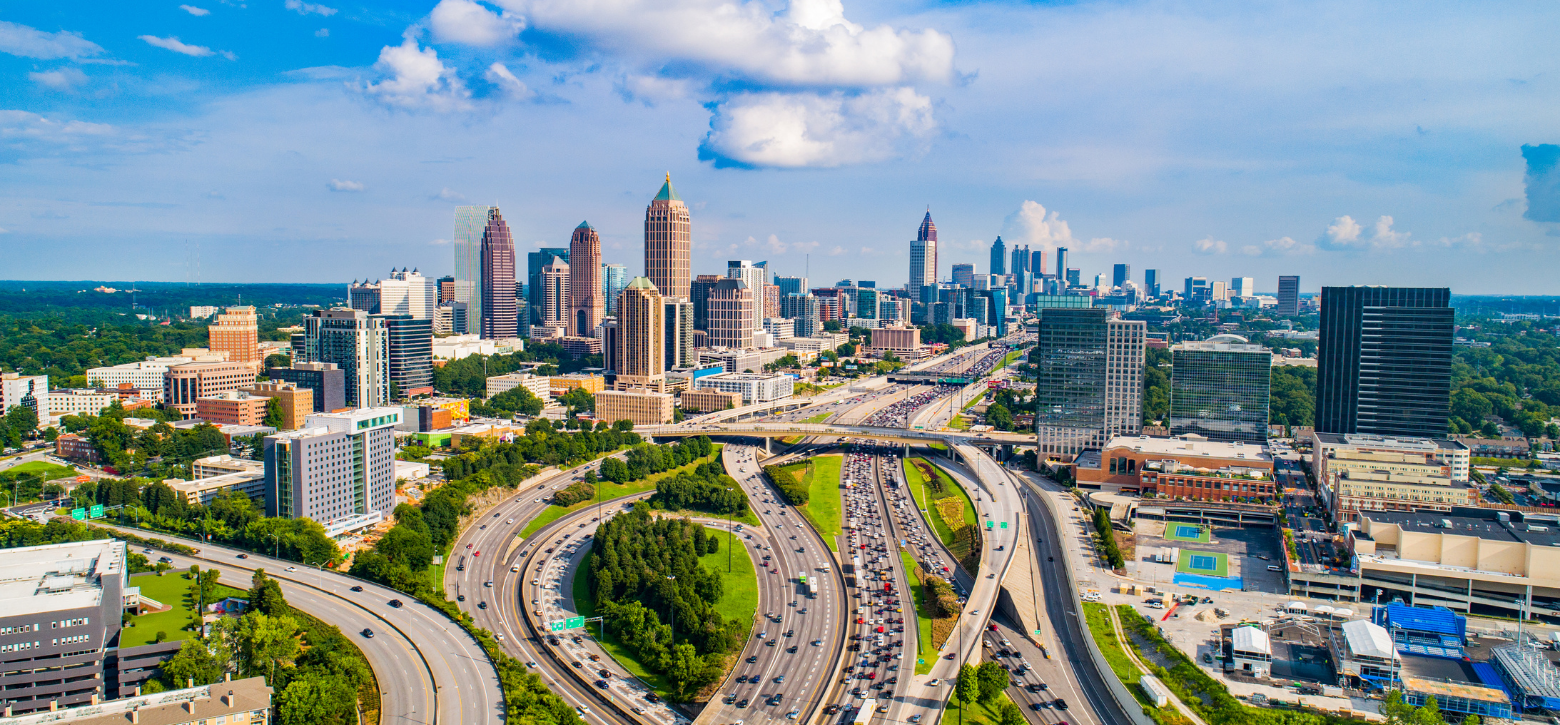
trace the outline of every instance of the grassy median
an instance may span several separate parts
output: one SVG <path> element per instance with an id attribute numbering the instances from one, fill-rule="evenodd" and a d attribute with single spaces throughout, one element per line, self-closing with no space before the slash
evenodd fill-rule
<path id="1" fill-rule="evenodd" d="M 933 644 L 933 630 L 931 618 L 924 613 L 925 591 L 923 582 L 917 574 L 918 564 L 908 551 L 900 550 L 899 554 L 911 585 L 910 596 L 901 598 L 905 605 L 913 611 L 916 620 L 917 636 L 917 661 L 914 674 L 921 675 L 929 673 L 936 660 L 938 651 Z"/>
<path id="2" fill-rule="evenodd" d="M 966 526 L 976 526 L 978 521 L 973 503 L 961 486 L 942 469 L 921 458 L 910 458 L 903 462 L 906 482 L 918 507 L 928 509 L 930 521 L 939 538 L 960 562 L 971 553 L 969 543 L 956 535 L 957 531 Z M 934 490 L 935 485 L 926 479 L 922 466 L 929 468 L 941 484 L 941 493 Z M 926 499 L 929 495 L 930 506 Z"/>
<path id="3" fill-rule="evenodd" d="M 795 507 L 821 535 L 831 551 L 838 551 L 837 537 L 842 533 L 841 467 L 844 457 L 837 455 L 815 457 L 807 461 L 786 466 L 781 469 L 795 474 L 809 490 L 809 503 Z"/>
<path id="4" fill-rule="evenodd" d="M 657 482 L 665 478 L 692 471 L 700 465 L 712 461 L 720 460 L 722 444 L 715 444 L 710 455 L 695 460 L 685 465 L 648 476 L 622 485 L 603 480 L 599 483 L 599 501 L 604 503 L 613 499 L 654 490 Z M 550 505 L 527 525 L 520 534 L 521 538 L 527 538 L 540 529 L 570 513 L 597 503 L 598 499 L 594 498 L 568 507 Z M 533 495 L 531 491 L 520 495 Z"/>

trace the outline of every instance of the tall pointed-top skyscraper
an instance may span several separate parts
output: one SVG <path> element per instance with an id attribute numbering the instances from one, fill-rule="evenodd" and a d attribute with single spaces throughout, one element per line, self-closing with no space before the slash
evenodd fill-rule
<path id="1" fill-rule="evenodd" d="M 644 230 L 646 276 L 663 296 L 686 298 L 690 297 L 691 277 L 691 246 L 690 217 L 687 207 L 671 186 L 669 172 L 662 187 L 647 208 Z"/>
<path id="2" fill-rule="evenodd" d="M 1007 256 L 1006 245 L 999 235 L 991 246 L 990 253 L 990 274 L 999 275 L 1007 274 L 1006 266 Z"/>
<path id="3" fill-rule="evenodd" d="M 511 232 L 497 207 L 490 207 L 481 242 L 481 309 L 480 334 L 483 339 L 513 338 L 518 335 L 517 309 L 515 295 L 515 254 Z"/>
<path id="4" fill-rule="evenodd" d="M 937 281 L 937 230 L 928 210 L 919 228 L 916 240 L 911 243 L 909 278 L 907 289 L 912 300 L 921 300 L 920 288 L 924 286 L 935 286 Z"/>
<path id="5" fill-rule="evenodd" d="M 601 273 L 601 244 L 599 235 L 585 220 L 572 233 L 570 244 L 570 309 L 569 334 L 584 337 L 593 336 L 595 329 L 602 321 L 605 306 Z"/>

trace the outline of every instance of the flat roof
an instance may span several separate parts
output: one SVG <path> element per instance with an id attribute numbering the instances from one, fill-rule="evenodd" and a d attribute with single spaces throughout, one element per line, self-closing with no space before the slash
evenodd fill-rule
<path id="1" fill-rule="evenodd" d="M 1376 522 L 1396 524 L 1406 531 L 1452 534 L 1496 541 L 1524 542 L 1544 546 L 1560 546 L 1560 528 L 1551 517 L 1520 517 L 1517 512 L 1507 512 L 1512 521 L 1503 522 L 1493 517 L 1489 518 L 1435 512 L 1363 511 L 1359 514 Z"/>
<path id="2" fill-rule="evenodd" d="M 102 602 L 102 582 L 104 577 L 125 577 L 125 543 L 112 539 L 96 540 L 7 549 L 0 561 L 0 611 L 10 616 L 101 606 Z"/>
<path id="3" fill-rule="evenodd" d="M 142 725 L 176 725 L 185 723 L 214 721 L 220 718 L 227 720 L 229 715 L 270 709 L 272 689 L 265 684 L 263 676 L 244 679 L 220 682 L 211 685 L 108 701 L 93 705 L 85 705 L 53 712 L 46 711 L 4 719 L 6 725 L 43 725 L 47 723 L 69 722 L 78 725 L 122 725 L 131 722 L 130 712 L 136 713 L 136 721 Z M 231 705 L 223 701 L 230 692 L 232 696 Z"/>
<path id="4" fill-rule="evenodd" d="M 1110 440 L 1105 449 L 1124 447 L 1139 452 L 1179 457 L 1198 457 L 1240 460 L 1271 464 L 1272 458 L 1265 446 L 1235 442 L 1210 441 L 1197 436 L 1182 436 L 1167 438 L 1144 436 L 1118 436 Z"/>
<path id="5" fill-rule="evenodd" d="M 1436 696 L 1443 701 L 1449 697 L 1486 702 L 1509 703 L 1509 698 L 1503 691 L 1469 683 L 1437 681 L 1411 677 L 1403 677 L 1403 684 L 1405 689 L 1413 692 Z"/>
<path id="6" fill-rule="evenodd" d="M 1389 437 L 1371 434 L 1344 434 L 1315 432 L 1313 434 L 1320 443 L 1334 445 L 1350 445 L 1364 447 L 1390 448 L 1400 450 L 1419 450 L 1442 449 L 1467 451 L 1469 447 L 1459 441 L 1446 439 L 1407 437 Z"/>

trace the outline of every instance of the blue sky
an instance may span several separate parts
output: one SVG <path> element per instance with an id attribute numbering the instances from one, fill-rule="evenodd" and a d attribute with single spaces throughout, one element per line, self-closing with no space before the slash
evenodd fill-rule
<path id="1" fill-rule="evenodd" d="M 992 238 L 1048 249 L 1066 245 L 1087 279 L 1121 261 L 1168 278 L 1252 276 L 1268 292 L 1279 274 L 1298 273 L 1307 292 L 1326 284 L 1445 285 L 1462 294 L 1554 294 L 1548 275 L 1513 273 L 1554 267 L 1560 238 L 1560 56 L 1552 48 L 1560 7 L 1535 3 L 1371 4 L 880 2 L 813 0 L 456 0 L 363 4 L 290 0 L 194 0 L 188 3 L 26 3 L 0 11 L 0 278 L 147 280 L 201 280 L 343 282 L 404 266 L 447 274 L 454 205 L 499 204 L 524 249 L 562 244 L 583 218 L 603 234 L 605 259 L 640 273 L 643 208 L 667 171 L 694 214 L 695 272 L 722 272 L 727 258 L 767 259 L 778 273 L 904 283 L 907 245 L 929 205 L 943 241 L 942 266 L 973 261 L 985 272 Z"/>

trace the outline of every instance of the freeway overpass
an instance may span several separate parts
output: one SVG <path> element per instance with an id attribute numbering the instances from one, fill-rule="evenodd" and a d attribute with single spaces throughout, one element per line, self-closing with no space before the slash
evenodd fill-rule
<path id="1" fill-rule="evenodd" d="M 802 436 L 827 436 L 860 438 L 909 445 L 942 444 L 950 446 L 965 445 L 983 448 L 1018 445 L 1033 445 L 1036 439 L 1031 434 L 1002 432 L 974 433 L 955 431 L 933 431 L 871 426 L 777 422 L 763 423 L 742 421 L 635 427 L 635 432 L 647 437 L 732 436 L 767 438 Z"/>

